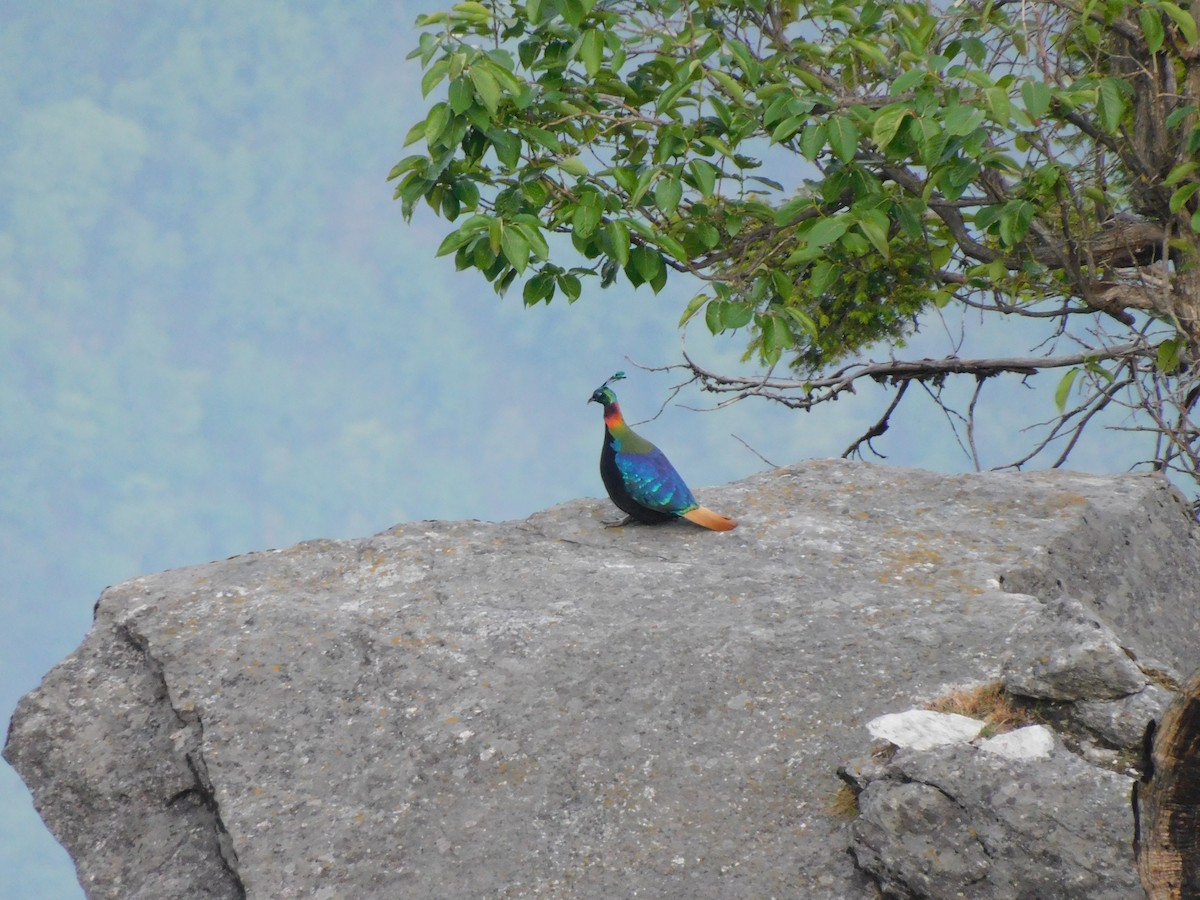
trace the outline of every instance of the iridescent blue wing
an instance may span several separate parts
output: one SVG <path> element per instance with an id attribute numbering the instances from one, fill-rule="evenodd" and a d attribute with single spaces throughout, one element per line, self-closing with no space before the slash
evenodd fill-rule
<path id="1" fill-rule="evenodd" d="M 638 503 L 648 508 L 668 513 L 681 514 L 696 507 L 697 503 L 692 493 L 678 473 L 663 453 L 655 447 L 648 452 L 639 454 L 616 453 L 616 463 L 630 496 Z"/>

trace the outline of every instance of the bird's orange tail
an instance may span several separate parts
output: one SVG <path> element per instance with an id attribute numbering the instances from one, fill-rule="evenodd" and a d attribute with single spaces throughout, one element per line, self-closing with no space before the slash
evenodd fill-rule
<path id="1" fill-rule="evenodd" d="M 737 522 L 728 517 L 701 506 L 683 514 L 683 517 L 696 524 L 715 531 L 728 531 L 737 527 Z"/>

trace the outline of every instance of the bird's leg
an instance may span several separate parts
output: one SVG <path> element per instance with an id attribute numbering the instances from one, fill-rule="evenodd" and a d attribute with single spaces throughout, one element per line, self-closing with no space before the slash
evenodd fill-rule
<path id="1" fill-rule="evenodd" d="M 624 518 L 618 521 L 608 522 L 602 522 L 603 527 L 610 528 L 623 527 L 635 521 L 632 515 L 626 515 Z"/>

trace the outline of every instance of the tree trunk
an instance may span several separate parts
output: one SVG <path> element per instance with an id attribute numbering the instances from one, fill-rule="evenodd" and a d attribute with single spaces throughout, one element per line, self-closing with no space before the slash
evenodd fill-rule
<path id="1" fill-rule="evenodd" d="M 1146 732 L 1145 775 L 1134 787 L 1135 851 L 1142 884 L 1150 900 L 1197 900 L 1200 896 L 1200 672 L 1196 672 L 1185 686 L 1182 694 L 1165 713 L 1158 724 L 1151 723 Z"/>

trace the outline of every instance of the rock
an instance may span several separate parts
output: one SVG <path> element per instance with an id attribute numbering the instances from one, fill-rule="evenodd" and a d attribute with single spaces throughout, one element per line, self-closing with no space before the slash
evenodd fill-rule
<path id="1" fill-rule="evenodd" d="M 1088 764 L 1053 741 L 1054 749 L 1046 756 L 1018 759 L 962 744 L 923 751 L 901 750 L 859 796 L 860 816 L 854 821 L 852 851 L 859 864 L 876 878 L 886 896 L 948 898 L 1081 898 L 1107 900 L 1143 897 L 1132 850 L 1133 819 L 1130 803 L 1131 779 Z"/>
<path id="2" fill-rule="evenodd" d="M 1151 683 L 1138 693 L 1115 700 L 1100 700 L 1082 701 L 1073 705 L 1072 714 L 1073 719 L 1117 749 L 1128 750 L 1140 748 L 1147 724 L 1151 719 L 1159 719 L 1176 694 L 1157 684 Z"/>
<path id="3" fill-rule="evenodd" d="M 1055 700 L 1109 699 L 1125 697 L 1141 691 L 1149 681 L 1122 647 L 1111 629 L 1087 611 L 1079 601 L 1063 597 L 1055 603 L 1037 608 L 1021 619 L 1011 635 L 1014 653 L 1005 663 L 1003 681 L 1006 689 L 1021 696 Z"/>
<path id="4" fill-rule="evenodd" d="M 902 748 L 925 749 L 972 740 L 984 729 L 984 722 L 961 715 L 922 710 L 911 710 L 901 713 L 888 714 L 876 718 L 866 724 L 868 731 L 873 738 L 883 740 Z"/>
<path id="5" fill-rule="evenodd" d="M 986 739 L 979 744 L 979 748 L 982 752 L 995 754 L 1011 760 L 1030 760 L 1048 757 L 1054 752 L 1058 745 L 1053 732 L 1044 725 L 1034 725 L 1021 728 Z"/>
<path id="6" fill-rule="evenodd" d="M 72 854 L 89 897 L 717 897 L 783 896 L 868 898 L 880 884 L 985 885 L 969 897 L 1008 896 L 997 874 L 1031 853 L 1030 885 L 1090 885 L 1088 866 L 1108 878 L 1105 897 L 1131 883 L 1127 782 L 1059 748 L 1047 759 L 1011 760 L 961 745 L 896 754 L 915 788 L 865 767 L 857 867 L 847 818 L 833 810 L 839 765 L 867 749 L 866 723 L 962 686 L 996 678 L 1006 659 L 1034 659 L 1036 635 L 1014 623 L 1055 624 L 1060 596 L 1075 596 L 1121 647 L 1184 672 L 1200 667 L 1200 628 L 1191 587 L 1200 582 L 1200 552 L 1182 500 L 1160 477 L 1057 473 L 947 476 L 839 461 L 814 461 L 700 492 L 703 501 L 739 517 L 741 528 L 723 535 L 681 524 L 605 529 L 608 501 L 571 502 L 515 523 L 421 522 L 361 540 L 319 541 L 132 580 L 102 594 L 89 636 L 17 707 L 5 749 L 50 827 Z M 984 828 L 979 839 L 937 825 L 957 815 Z M 1107 818 L 1122 790 L 1122 820 Z M 948 866 L 916 859 L 932 849 Z"/>

